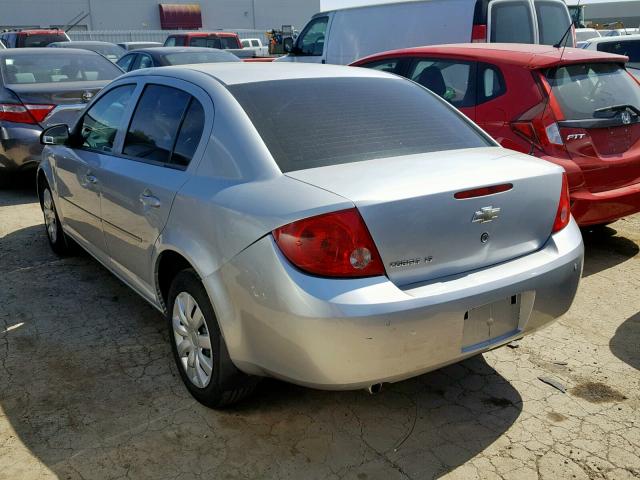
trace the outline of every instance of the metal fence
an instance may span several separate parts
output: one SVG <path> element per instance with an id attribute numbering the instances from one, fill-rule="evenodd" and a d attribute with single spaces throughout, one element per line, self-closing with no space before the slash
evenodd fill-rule
<path id="1" fill-rule="evenodd" d="M 184 33 L 184 30 L 134 30 L 118 31 L 114 30 L 110 31 L 72 31 L 67 32 L 69 36 L 73 41 L 91 40 L 104 41 L 114 43 L 137 41 L 150 41 L 163 43 L 169 35 L 176 33 Z M 246 38 L 257 38 L 261 39 L 264 45 L 268 45 L 268 39 L 264 30 L 234 29 L 225 29 L 219 31 L 233 32 L 237 33 L 241 39 Z"/>

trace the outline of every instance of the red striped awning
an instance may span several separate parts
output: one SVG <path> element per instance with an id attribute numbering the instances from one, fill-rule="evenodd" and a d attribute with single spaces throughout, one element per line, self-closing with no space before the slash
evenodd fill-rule
<path id="1" fill-rule="evenodd" d="M 161 28 L 166 30 L 187 29 L 195 29 L 202 28 L 202 22 L 201 9 L 199 4 L 159 4 L 160 18 Z"/>

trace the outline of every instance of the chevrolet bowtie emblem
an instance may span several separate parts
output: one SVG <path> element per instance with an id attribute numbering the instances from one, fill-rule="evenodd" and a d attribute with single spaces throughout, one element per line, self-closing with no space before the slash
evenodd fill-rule
<path id="1" fill-rule="evenodd" d="M 474 217 L 473 215 L 472 223 L 487 223 L 491 222 L 499 217 L 501 210 L 500 208 L 494 208 L 491 206 L 482 208 L 481 210 L 475 212 Z"/>

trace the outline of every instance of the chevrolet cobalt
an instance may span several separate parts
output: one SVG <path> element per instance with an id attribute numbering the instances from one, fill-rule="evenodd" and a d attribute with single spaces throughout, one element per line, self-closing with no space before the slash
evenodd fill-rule
<path id="1" fill-rule="evenodd" d="M 62 255 L 76 242 L 167 317 L 176 365 L 188 390 L 203 404 L 217 408 L 239 401 L 255 388 L 258 378 L 266 375 L 318 389 L 377 389 L 380 384 L 406 379 L 494 348 L 546 326 L 570 309 L 582 271 L 583 245 L 579 229 L 570 214 L 567 180 L 560 166 L 503 148 L 440 97 L 412 82 L 383 72 L 335 66 L 222 63 L 139 70 L 122 76 L 103 90 L 74 125 L 57 125 L 43 132 L 44 153 L 38 174 L 38 188 L 50 245 Z"/>

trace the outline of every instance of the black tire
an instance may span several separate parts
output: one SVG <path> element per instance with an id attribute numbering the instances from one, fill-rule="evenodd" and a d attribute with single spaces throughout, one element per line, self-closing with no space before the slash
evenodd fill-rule
<path id="1" fill-rule="evenodd" d="M 58 216 L 52 193 L 48 185 L 44 185 L 40 193 L 41 206 L 43 213 L 45 225 L 45 231 L 51 248 L 58 256 L 66 256 L 72 253 L 73 247 L 72 239 L 71 241 L 64 232 Z M 48 217 L 54 223 L 52 224 L 48 223 Z"/>
<path id="2" fill-rule="evenodd" d="M 202 284 L 199 277 L 193 269 L 185 269 L 178 273 L 171 284 L 167 300 L 167 311 L 166 316 L 169 327 L 170 342 L 177 368 L 186 387 L 194 398 L 205 406 L 217 409 L 227 407 L 242 400 L 254 391 L 259 382 L 259 378 L 248 375 L 238 370 L 230 359 L 226 345 L 223 338 L 212 306 L 207 293 Z M 212 359 L 213 368 L 208 385 L 202 388 L 194 383 L 187 374 L 182 357 L 179 356 L 173 322 L 173 314 L 177 296 L 183 292 L 189 294 L 196 302 L 202 313 L 211 344 L 209 355 Z"/>

